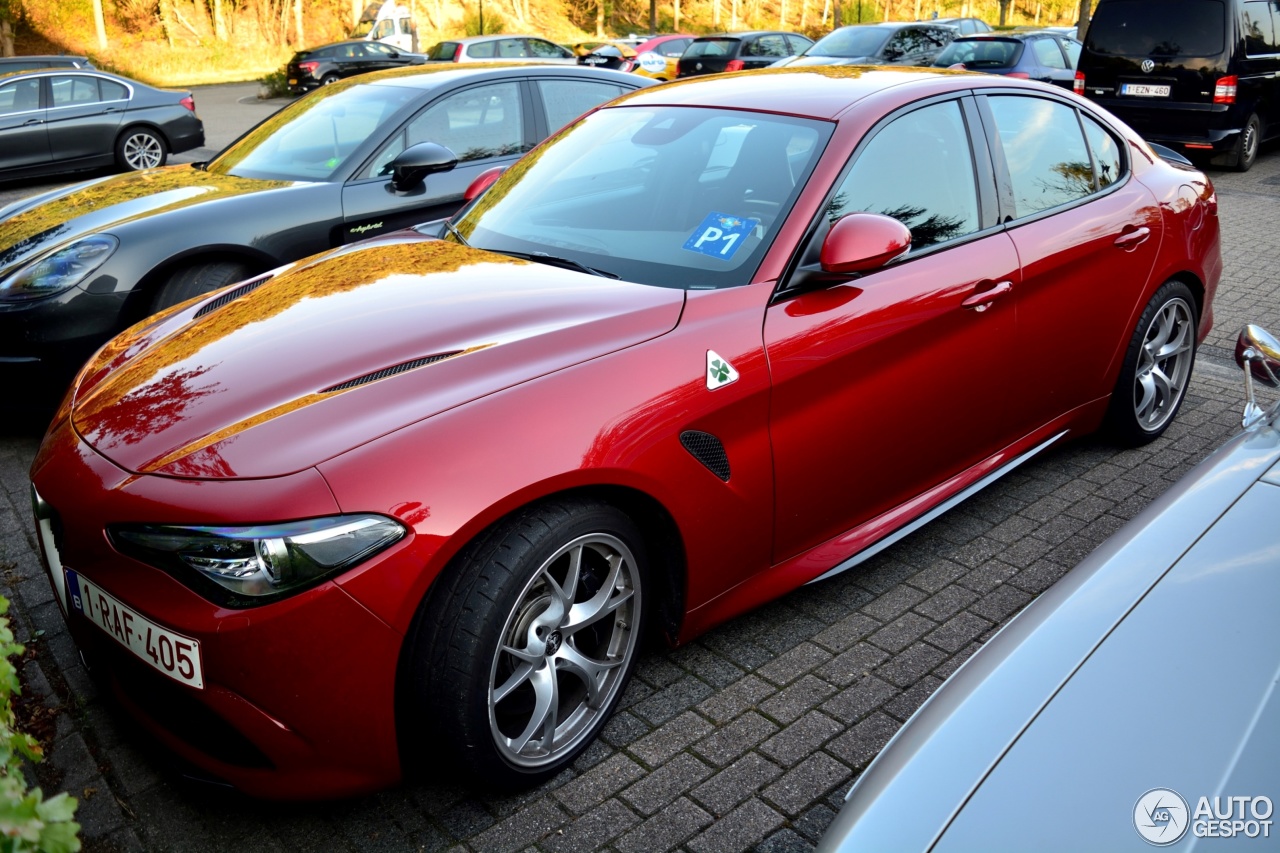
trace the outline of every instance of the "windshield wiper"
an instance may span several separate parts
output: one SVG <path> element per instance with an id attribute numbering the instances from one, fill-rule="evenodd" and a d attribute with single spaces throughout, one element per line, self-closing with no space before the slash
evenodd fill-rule
<path id="1" fill-rule="evenodd" d="M 445 229 L 452 235 L 465 247 L 471 248 L 471 245 L 456 227 L 449 219 L 444 219 L 443 221 Z"/>
<path id="2" fill-rule="evenodd" d="M 502 251 L 501 253 L 509 256 L 574 270 L 597 276 L 605 277 L 611 279 L 620 279 L 618 275 L 607 271 L 587 266 L 577 261 L 568 258 L 552 256 L 542 252 L 527 253 L 512 251 Z"/>

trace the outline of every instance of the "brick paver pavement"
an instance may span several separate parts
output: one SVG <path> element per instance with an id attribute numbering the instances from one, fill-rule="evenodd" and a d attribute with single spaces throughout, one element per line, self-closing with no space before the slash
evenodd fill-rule
<path id="1" fill-rule="evenodd" d="M 146 739 L 110 710 L 87 677 L 39 565 L 28 503 L 27 469 L 39 439 L 28 430 L 0 435 L 0 592 L 12 599 L 14 631 L 37 651 L 24 666 L 29 686 L 57 715 L 56 736 L 40 775 L 47 788 L 68 789 L 81 799 L 79 814 L 88 850 L 287 850 L 664 851 L 808 851 L 833 817 L 845 790 L 902 723 L 984 640 L 1238 428 L 1241 380 L 1229 359 L 1240 324 L 1253 320 L 1280 332 L 1280 302 L 1273 279 L 1280 263 L 1280 152 L 1268 152 L 1247 175 L 1212 173 L 1220 193 L 1226 272 L 1217 300 L 1217 326 L 1203 351 L 1183 410 L 1165 437 L 1146 448 L 1122 451 L 1088 438 L 1053 450 L 854 571 L 820 585 L 807 587 L 674 651 L 649 651 L 618 714 L 574 766 L 549 783 L 521 795 L 497 797 L 460 789 L 441 779 L 338 804 L 292 806 L 252 802 L 223 791 L 181 783 L 148 752 Z M 1053 340 L 1041 352 L 1045 381 L 1054 381 Z M 351 749 L 360 749 L 360 732 L 351 732 Z"/>

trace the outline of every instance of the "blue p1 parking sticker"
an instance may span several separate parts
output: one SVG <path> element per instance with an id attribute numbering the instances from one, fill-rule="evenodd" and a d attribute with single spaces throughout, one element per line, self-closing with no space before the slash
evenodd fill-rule
<path id="1" fill-rule="evenodd" d="M 740 218 L 717 212 L 712 212 L 703 220 L 683 246 L 684 249 L 697 252 L 723 260 L 730 260 L 746 240 L 751 231 L 759 225 L 759 220 Z"/>

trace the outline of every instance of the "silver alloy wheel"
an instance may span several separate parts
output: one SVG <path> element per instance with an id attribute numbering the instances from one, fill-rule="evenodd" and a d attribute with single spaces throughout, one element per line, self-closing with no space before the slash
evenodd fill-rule
<path id="1" fill-rule="evenodd" d="M 1153 318 L 1145 334 L 1135 371 L 1134 411 L 1137 422 L 1148 432 L 1159 431 L 1172 416 L 1189 382 L 1195 343 L 1194 313 L 1190 305 L 1181 298 L 1174 298 L 1163 304 Z"/>
<path id="2" fill-rule="evenodd" d="M 623 685 L 629 659 L 636 653 L 642 594 L 639 569 L 633 554 L 621 540 L 609 534 L 595 533 L 579 537 L 561 547 L 540 567 L 523 589 L 500 634 L 501 640 L 490 667 L 488 705 L 491 736 L 500 754 L 514 765 L 531 769 L 548 765 L 575 748 L 588 736 Z"/>
<path id="3" fill-rule="evenodd" d="M 135 170 L 139 170 L 157 167 L 161 163 L 163 156 L 163 147 L 161 141 L 151 133 L 145 132 L 138 132 L 129 136 L 125 141 L 123 148 L 124 158 L 129 167 Z"/>

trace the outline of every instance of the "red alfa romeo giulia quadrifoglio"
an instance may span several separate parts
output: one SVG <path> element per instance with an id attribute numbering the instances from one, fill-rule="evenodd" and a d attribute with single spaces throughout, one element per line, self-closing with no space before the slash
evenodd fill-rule
<path id="1" fill-rule="evenodd" d="M 316 256 L 183 304 L 113 340 L 83 368 L 43 443 L 31 474 L 43 545 L 59 600 L 89 662 L 158 739 L 205 771 L 257 796 L 300 799 L 370 790 L 449 759 L 488 786 L 530 784 L 558 772 L 598 734 L 623 692 L 648 632 L 677 643 L 798 586 L 850 568 L 1054 443 L 1105 426 L 1122 443 L 1146 443 L 1166 429 L 1182 401 L 1221 271 L 1216 195 L 1204 174 L 1160 155 L 1107 113 L 1062 89 L 983 75 L 837 66 L 715 77 L 640 91 L 590 113 L 514 165 L 433 238 L 422 227 Z M 448 169 L 447 151 L 421 168 Z"/>

